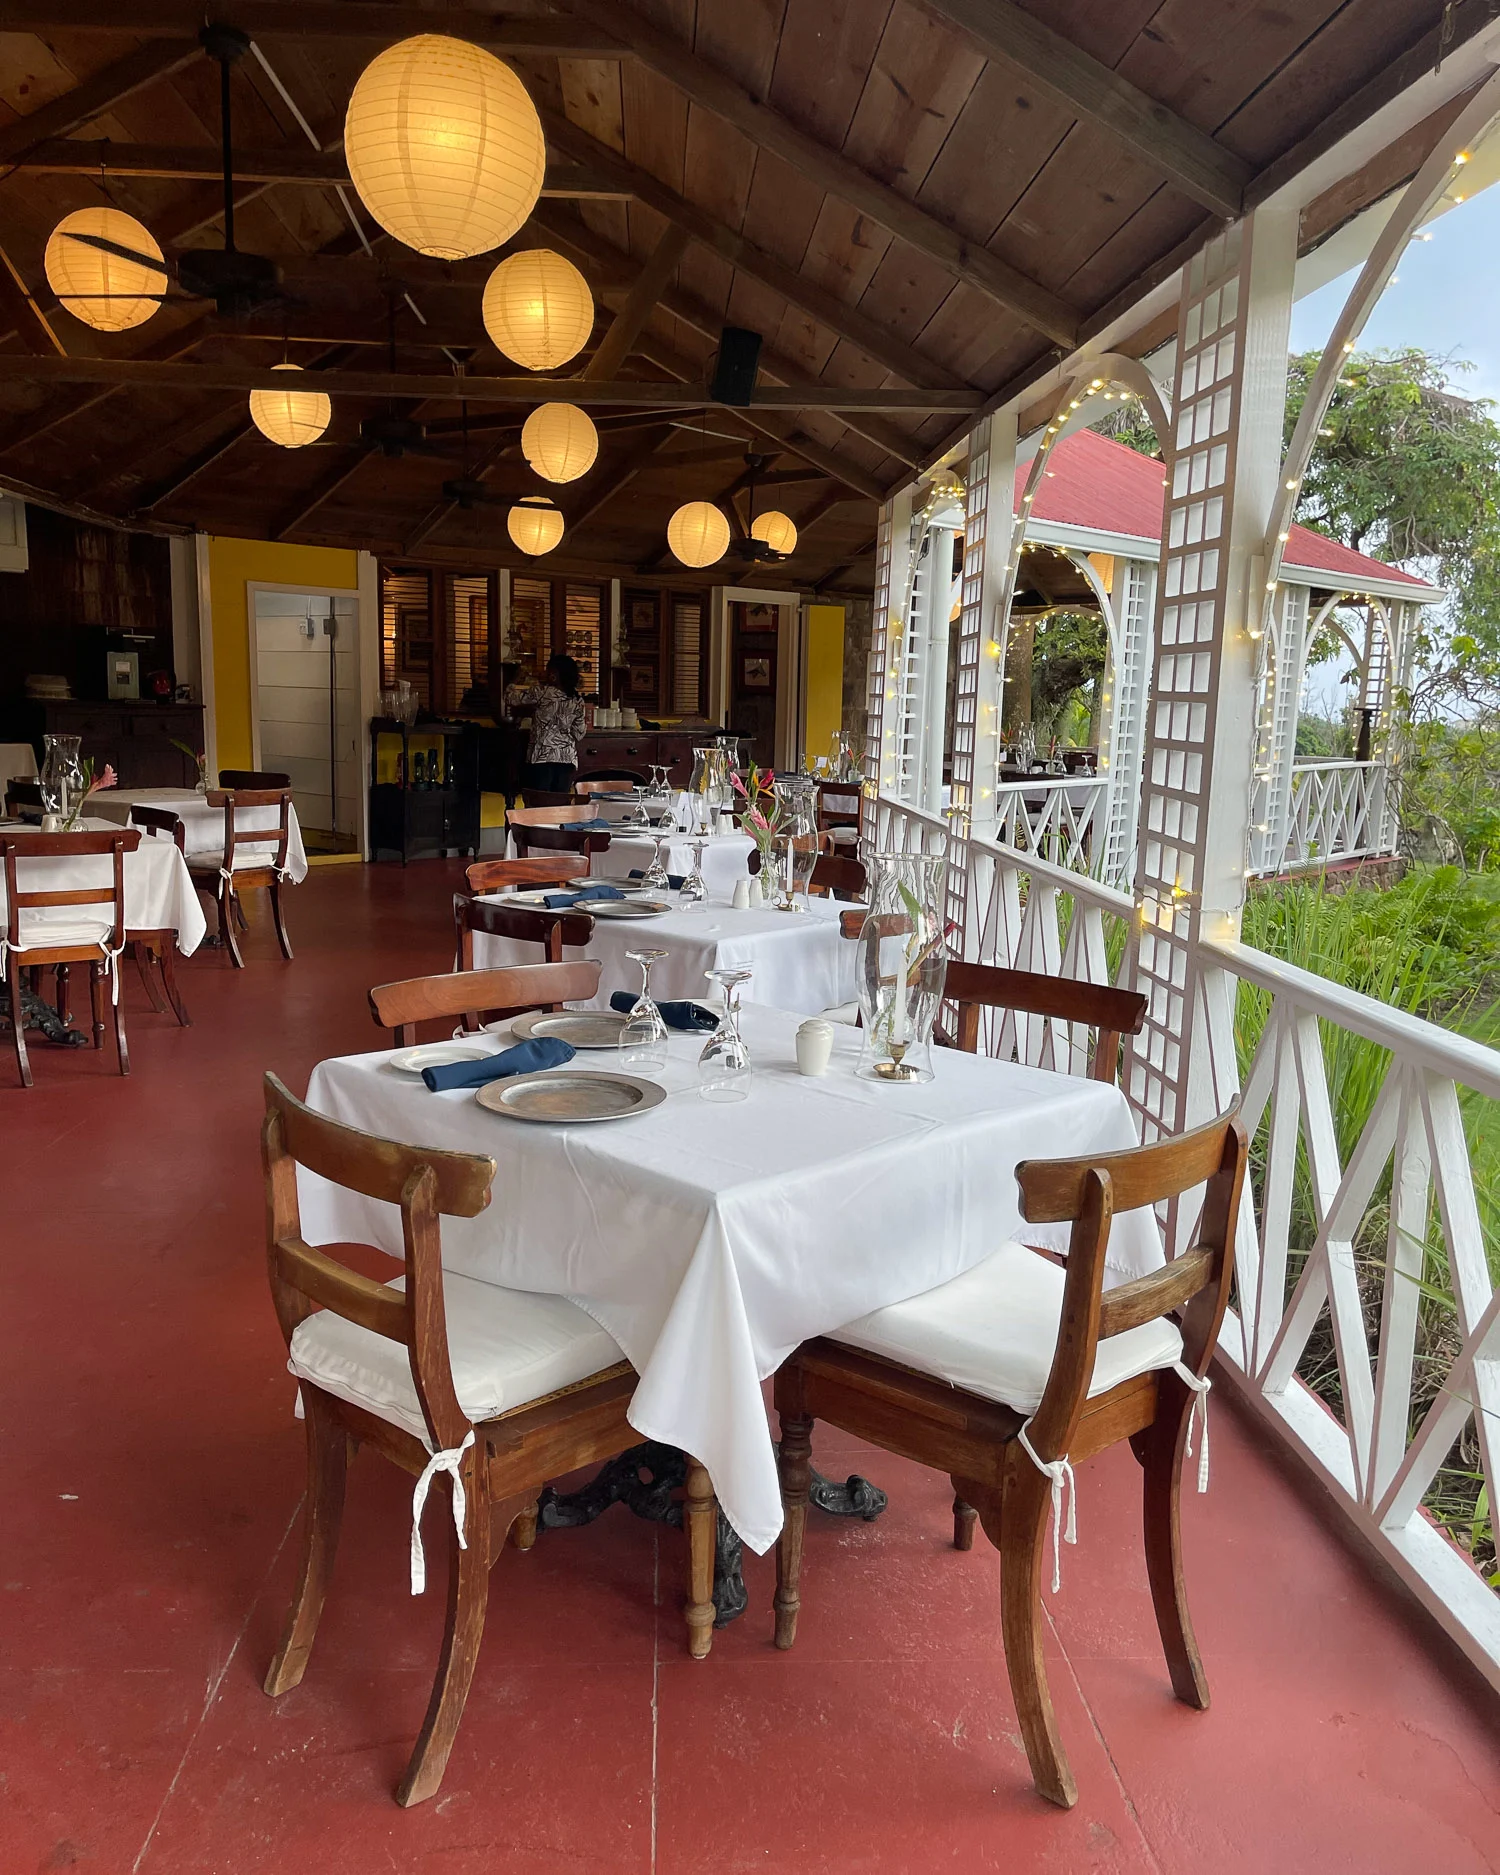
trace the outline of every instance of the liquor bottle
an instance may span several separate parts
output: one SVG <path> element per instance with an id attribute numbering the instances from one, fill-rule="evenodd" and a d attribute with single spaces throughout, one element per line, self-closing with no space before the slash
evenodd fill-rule
<path id="1" fill-rule="evenodd" d="M 412 769 L 413 773 L 412 786 L 415 791 L 424 791 L 427 785 L 426 772 L 426 762 L 424 752 L 419 749 L 412 754 Z"/>
<path id="2" fill-rule="evenodd" d="M 445 783 L 446 789 L 453 790 L 456 786 L 456 748 L 450 743 L 447 747 L 447 753 Z"/>

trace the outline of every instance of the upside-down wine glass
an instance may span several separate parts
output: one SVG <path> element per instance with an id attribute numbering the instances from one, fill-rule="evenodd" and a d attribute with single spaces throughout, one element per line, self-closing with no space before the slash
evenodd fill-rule
<path id="1" fill-rule="evenodd" d="M 651 824 L 645 805 L 647 790 L 645 784 L 632 784 L 634 802 L 629 820 L 627 824 L 635 828 L 649 828 Z"/>
<path id="2" fill-rule="evenodd" d="M 669 953 L 662 949 L 643 948 L 626 951 L 626 957 L 640 965 L 642 970 L 642 985 L 640 994 L 620 1030 L 618 1041 L 621 1064 L 627 1068 L 642 1072 L 658 1071 L 665 1066 L 668 1056 L 669 1032 L 659 1009 L 650 994 L 650 975 L 652 963 Z"/>
<path id="3" fill-rule="evenodd" d="M 704 974 L 719 986 L 724 996 L 724 1006 L 718 1026 L 706 1043 L 699 1057 L 699 1092 L 704 1099 L 724 1103 L 742 1100 L 748 1096 L 751 1064 L 739 1027 L 739 988 L 754 974 L 750 968 L 741 966 L 709 969 Z"/>
<path id="4" fill-rule="evenodd" d="M 679 892 L 679 900 L 684 905 L 696 904 L 707 898 L 707 886 L 702 870 L 702 860 L 706 842 L 701 836 L 691 842 L 693 861 L 691 870 L 685 878 Z"/>
<path id="5" fill-rule="evenodd" d="M 665 838 L 661 836 L 654 836 L 654 849 L 652 859 L 643 876 L 642 885 L 654 890 L 666 890 L 669 886 L 670 880 L 663 858 L 663 849 L 666 844 Z"/>

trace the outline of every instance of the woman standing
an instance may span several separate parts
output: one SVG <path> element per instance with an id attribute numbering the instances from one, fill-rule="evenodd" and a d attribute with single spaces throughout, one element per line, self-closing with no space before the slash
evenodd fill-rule
<path id="1" fill-rule="evenodd" d="M 580 669 L 575 659 L 558 652 L 549 659 L 544 682 L 513 687 L 506 699 L 511 708 L 531 711 L 531 726 L 524 779 L 526 787 L 559 794 L 571 793 L 577 765 L 577 745 L 586 731 L 585 705 L 578 693 Z"/>

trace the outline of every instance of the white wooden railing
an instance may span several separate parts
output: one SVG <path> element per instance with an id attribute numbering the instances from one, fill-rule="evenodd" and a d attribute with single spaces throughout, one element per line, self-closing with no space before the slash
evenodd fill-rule
<path id="1" fill-rule="evenodd" d="M 1268 778 L 1257 779 L 1253 801 L 1252 872 L 1265 875 L 1395 852 L 1393 817 L 1387 813 L 1387 764 L 1383 761 L 1334 760 L 1293 766 L 1285 825 L 1276 825 L 1269 805 L 1271 792 Z"/>
<path id="2" fill-rule="evenodd" d="M 1266 1423 L 1310 1466 L 1373 1553 L 1397 1573 L 1495 1686 L 1500 1689 L 1500 1599 L 1423 1510 L 1423 1498 L 1472 1418 L 1491 1507 L 1500 1481 L 1500 1301 L 1495 1288 L 1498 1163 L 1476 1167 L 1472 1139 L 1500 1100 L 1500 1053 L 1238 942 L 1204 942 L 1189 1043 L 1206 1050 L 1203 1103 L 1221 1111 L 1237 1100 L 1255 1147 L 1255 1171 L 1237 1239 L 1236 1302 L 1220 1345 L 1223 1364 Z M 997 840 L 964 837 L 941 820 L 881 799 L 875 825 L 877 849 L 947 852 L 956 955 L 1101 983 L 1129 969 L 1130 896 Z M 1084 1065 L 1084 1039 L 1061 1025 L 997 1017 L 984 1037 L 990 1052 L 1077 1073 Z M 1298 1374 L 1325 1317 L 1343 1405 L 1338 1419 Z M 1443 1334 L 1420 1333 L 1441 1317 Z"/>
<path id="3" fill-rule="evenodd" d="M 1002 842 L 1064 868 L 1097 876 L 1104 849 L 1104 825 L 1107 812 L 1108 779 L 1095 776 L 1039 776 L 1025 780 L 1000 783 L 994 791 L 995 837 Z"/>

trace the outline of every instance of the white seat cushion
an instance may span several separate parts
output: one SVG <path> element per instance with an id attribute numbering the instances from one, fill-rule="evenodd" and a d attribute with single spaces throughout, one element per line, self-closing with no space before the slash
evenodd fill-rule
<path id="1" fill-rule="evenodd" d="M 72 917 L 49 912 L 32 912 L 23 907 L 21 911 L 17 953 L 24 963 L 24 950 L 58 947 L 98 947 L 103 956 L 105 946 L 113 931 L 113 916 L 105 919 L 92 918 L 76 913 Z"/>
<path id="2" fill-rule="evenodd" d="M 1061 1267 L 1018 1243 L 1008 1242 L 992 1256 L 955 1279 L 907 1301 L 876 1310 L 830 1335 L 829 1339 L 892 1360 L 1029 1415 L 1040 1402 L 1054 1356 L 1062 1310 L 1065 1274 Z M 1099 1343 L 1089 1395 L 1101 1394 L 1124 1380 L 1154 1369 L 1169 1367 L 1182 1357 L 1182 1335 L 1171 1319 L 1159 1318 Z"/>
<path id="3" fill-rule="evenodd" d="M 474 1422 L 490 1419 L 616 1365 L 625 1358 L 614 1339 L 580 1308 L 559 1296 L 519 1291 L 445 1272 L 443 1280 L 450 1361 L 457 1398 L 466 1416 Z M 293 1333 L 288 1364 L 291 1373 L 350 1403 L 370 1411 L 430 1443 L 412 1377 L 407 1348 L 325 1309 L 304 1320 Z M 404 1289 L 404 1276 L 388 1286 Z"/>

